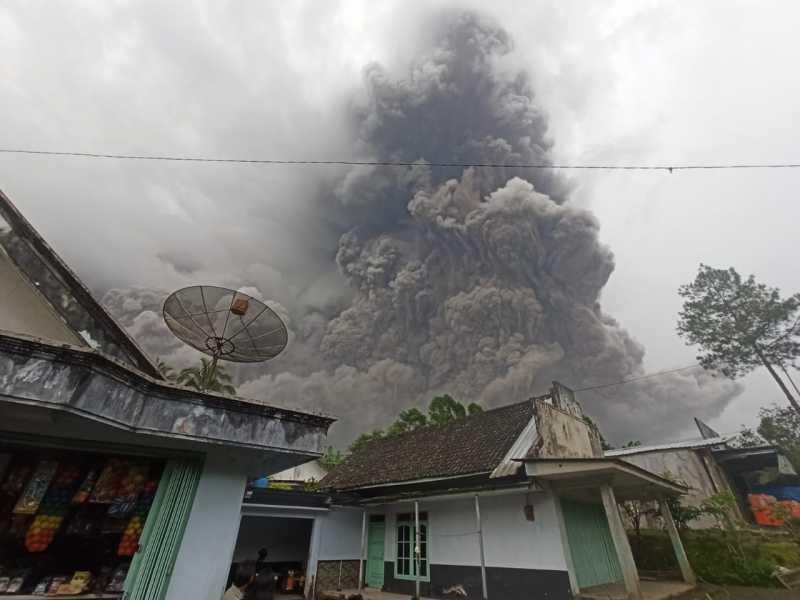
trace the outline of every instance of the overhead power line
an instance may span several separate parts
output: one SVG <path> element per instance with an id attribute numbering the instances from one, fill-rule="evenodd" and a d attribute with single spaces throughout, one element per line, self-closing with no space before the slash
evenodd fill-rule
<path id="1" fill-rule="evenodd" d="M 574 390 L 574 392 L 579 392 L 588 391 L 617 386 L 648 379 L 659 377 L 664 375 L 682 371 L 695 368 L 701 366 L 697 363 L 694 364 L 668 370 L 661 371 L 637 377 L 621 380 L 614 382 L 587 387 Z"/>
<path id="2" fill-rule="evenodd" d="M 762 169 L 789 169 L 800 168 L 800 163 L 745 163 L 711 164 L 682 164 L 668 165 L 664 164 L 644 165 L 625 164 L 621 165 L 607 164 L 596 165 L 588 164 L 508 163 L 453 162 L 421 161 L 337 160 L 279 159 L 233 158 L 166 155 L 147 155 L 41 150 L 14 148 L 0 148 L 0 153 L 12 154 L 129 160 L 210 163 L 227 163 L 269 165 L 308 165 L 408 167 L 421 166 L 466 168 L 471 167 L 506 169 L 520 168 L 533 169 L 578 170 L 664 171 L 669 172 L 685 170 Z"/>

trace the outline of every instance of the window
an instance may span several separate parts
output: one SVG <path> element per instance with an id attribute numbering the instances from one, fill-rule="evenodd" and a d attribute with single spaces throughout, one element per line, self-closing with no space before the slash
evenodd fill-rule
<path id="1" fill-rule="evenodd" d="M 396 535 L 397 548 L 395 566 L 395 577 L 402 579 L 420 580 L 429 581 L 428 556 L 428 524 L 427 513 L 419 512 L 420 530 L 419 548 L 420 552 L 418 570 L 414 550 L 416 545 L 415 532 L 415 519 L 413 513 L 397 514 Z"/>

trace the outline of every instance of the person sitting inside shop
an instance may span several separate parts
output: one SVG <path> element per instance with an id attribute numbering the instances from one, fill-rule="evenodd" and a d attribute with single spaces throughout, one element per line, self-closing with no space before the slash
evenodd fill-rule
<path id="1" fill-rule="evenodd" d="M 232 584 L 222 597 L 222 600 L 242 600 L 246 590 L 253 582 L 256 576 L 256 567 L 254 561 L 247 561 L 238 565 L 234 576 Z"/>

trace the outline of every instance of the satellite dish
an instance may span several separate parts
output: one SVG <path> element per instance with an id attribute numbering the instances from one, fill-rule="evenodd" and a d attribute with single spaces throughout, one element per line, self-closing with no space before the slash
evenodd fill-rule
<path id="1" fill-rule="evenodd" d="M 247 294 L 231 289 L 214 286 L 191 286 L 173 292 L 164 302 L 163 315 L 166 324 L 175 336 L 197 350 L 212 357 L 212 372 L 215 368 L 219 359 L 235 362 L 259 362 L 272 359 L 285 349 L 288 342 L 288 331 L 280 317 L 264 303 Z"/>

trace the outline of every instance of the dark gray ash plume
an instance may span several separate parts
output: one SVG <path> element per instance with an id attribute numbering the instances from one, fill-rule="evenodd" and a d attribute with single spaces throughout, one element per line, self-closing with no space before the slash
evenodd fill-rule
<path id="1" fill-rule="evenodd" d="M 568 204 L 569 185 L 552 171 L 539 169 L 435 168 L 429 162 L 550 164 L 546 118 L 537 105 L 527 75 L 501 68 L 503 57 L 513 49 L 508 35 L 495 24 L 471 13 L 448 17 L 441 22 L 437 43 L 412 64 L 405 78 L 393 78 L 377 63 L 365 68 L 364 87 L 351 108 L 358 149 L 363 159 L 419 162 L 412 168 L 354 167 L 335 185 L 331 196 L 320 197 L 318 207 L 341 232 L 335 261 L 349 291 L 341 300 L 314 306 L 298 301 L 286 314 L 294 341 L 284 356 L 266 366 L 239 369 L 241 395 L 340 416 L 331 439 L 342 444 L 360 432 L 385 425 L 408 404 L 424 404 L 439 391 L 492 407 L 517 401 L 543 391 L 554 377 L 575 388 L 642 375 L 644 349 L 612 318 L 603 313 L 598 300 L 614 268 L 613 253 L 598 241 L 598 222 L 591 213 Z M 718 413 L 739 390 L 737 384 L 702 373 L 684 372 L 579 396 L 587 409 L 613 438 L 657 438 L 669 435 L 675 426 L 674 410 L 705 419 Z M 127 300 L 117 293 L 107 300 L 135 333 L 151 333 L 158 326 L 150 305 L 136 313 L 122 306 Z M 178 345 L 161 341 L 160 354 L 177 351 Z"/>

